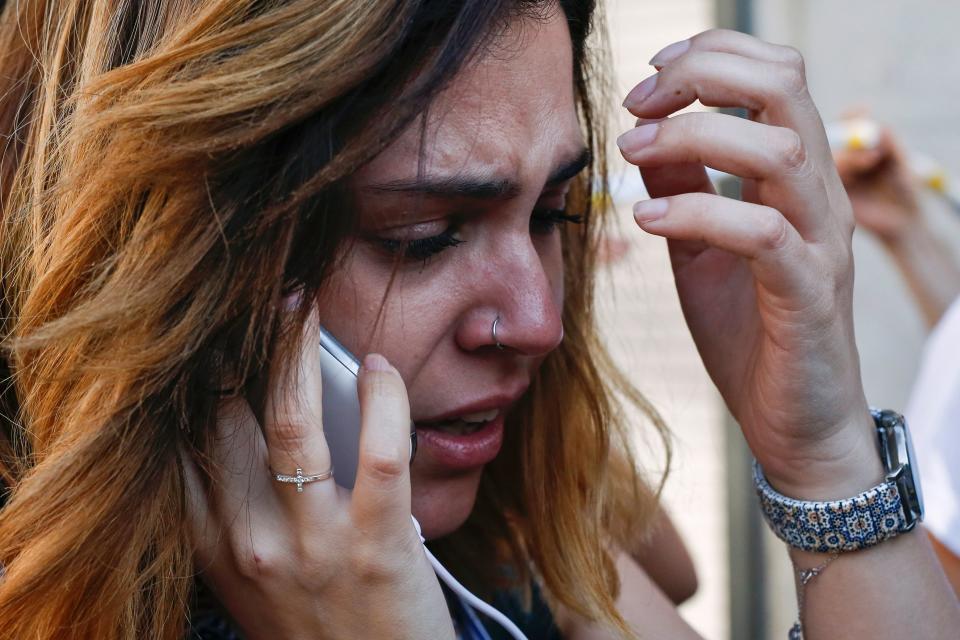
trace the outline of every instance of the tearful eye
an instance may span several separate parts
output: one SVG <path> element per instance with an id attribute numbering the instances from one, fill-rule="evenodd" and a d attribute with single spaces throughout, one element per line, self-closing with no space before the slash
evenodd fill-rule
<path id="1" fill-rule="evenodd" d="M 449 228 L 443 232 L 430 237 L 404 240 L 385 238 L 379 238 L 380 244 L 389 254 L 411 260 L 425 262 L 445 249 L 461 245 L 465 241 L 457 237 L 456 232 L 453 228 Z"/>
<path id="2" fill-rule="evenodd" d="M 532 213 L 530 221 L 530 229 L 531 233 L 544 235 L 550 233 L 560 226 L 568 223 L 581 224 L 583 221 L 583 216 L 578 214 L 570 214 L 562 209 L 535 209 Z"/>

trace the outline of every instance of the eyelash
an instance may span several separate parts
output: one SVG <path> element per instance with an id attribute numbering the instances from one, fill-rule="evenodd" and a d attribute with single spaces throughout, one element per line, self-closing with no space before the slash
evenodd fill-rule
<path id="1" fill-rule="evenodd" d="M 432 237 L 404 241 L 384 238 L 378 239 L 383 247 L 390 255 L 402 255 L 406 259 L 426 263 L 433 257 L 448 248 L 457 246 L 465 242 L 455 236 L 459 226 L 454 224 L 441 233 Z M 531 232 L 540 235 L 545 235 L 550 233 L 560 226 L 568 222 L 578 224 L 583 223 L 583 215 L 569 214 L 561 209 L 535 209 L 530 220 Z"/>
<path id="2" fill-rule="evenodd" d="M 534 211 L 531 217 L 531 230 L 537 233 L 544 234 L 549 233 L 558 227 L 568 222 L 580 225 L 583 221 L 583 216 L 578 214 L 568 214 L 562 209 L 541 209 Z"/>
<path id="3" fill-rule="evenodd" d="M 380 243 L 387 252 L 392 255 L 402 254 L 403 258 L 425 262 L 442 251 L 450 247 L 455 247 L 465 242 L 455 237 L 456 229 L 452 226 L 440 234 L 426 238 L 404 241 L 392 239 L 380 239 Z"/>

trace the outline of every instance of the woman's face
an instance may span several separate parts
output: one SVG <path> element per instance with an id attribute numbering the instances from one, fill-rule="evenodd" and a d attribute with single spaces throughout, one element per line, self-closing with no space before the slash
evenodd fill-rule
<path id="1" fill-rule="evenodd" d="M 503 418 L 508 409 L 524 394 L 542 361 L 562 340 L 563 267 L 559 226 L 570 179 L 582 170 L 587 158 L 574 103 L 571 41 L 561 12 L 547 22 L 522 21 L 499 43 L 464 70 L 430 107 L 425 137 L 418 121 L 351 180 L 361 231 L 342 267 L 327 283 L 321 308 L 321 323 L 353 352 L 381 351 L 399 371 L 408 388 L 413 420 L 417 423 L 419 450 L 412 467 L 413 511 L 428 538 L 446 535 L 461 525 L 473 507 L 482 468 L 498 454 L 503 438 Z M 491 329 L 498 316 L 497 335 L 504 348 L 498 350 Z M 382 310 L 382 326 L 371 333 Z M 397 252 L 404 254 L 397 269 Z"/>

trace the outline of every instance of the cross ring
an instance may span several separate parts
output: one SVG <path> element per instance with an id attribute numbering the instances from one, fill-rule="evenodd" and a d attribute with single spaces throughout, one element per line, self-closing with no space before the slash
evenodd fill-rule
<path id="1" fill-rule="evenodd" d="M 283 483 L 295 483 L 297 486 L 297 492 L 302 493 L 304 484 L 328 479 L 333 476 L 333 469 L 332 467 L 327 471 L 323 473 L 310 475 L 304 475 L 303 471 L 300 467 L 296 467 L 296 475 L 289 475 L 276 473 L 273 469 L 269 469 L 274 476 L 276 481 Z"/>

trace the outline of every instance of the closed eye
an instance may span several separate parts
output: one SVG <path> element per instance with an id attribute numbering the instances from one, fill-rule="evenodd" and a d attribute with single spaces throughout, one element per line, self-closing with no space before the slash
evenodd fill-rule
<path id="1" fill-rule="evenodd" d="M 530 231 L 532 234 L 545 235 L 550 233 L 559 227 L 567 223 L 581 224 L 583 221 L 583 216 L 578 214 L 571 214 L 562 209 L 535 209 L 531 215 L 530 224 Z"/>
<path id="2" fill-rule="evenodd" d="M 413 261 L 427 262 L 431 258 L 448 248 L 461 245 L 465 241 L 457 237 L 457 230 L 451 226 L 439 234 L 430 237 L 405 240 L 389 239 L 383 238 L 379 239 L 380 244 L 389 254 Z"/>

